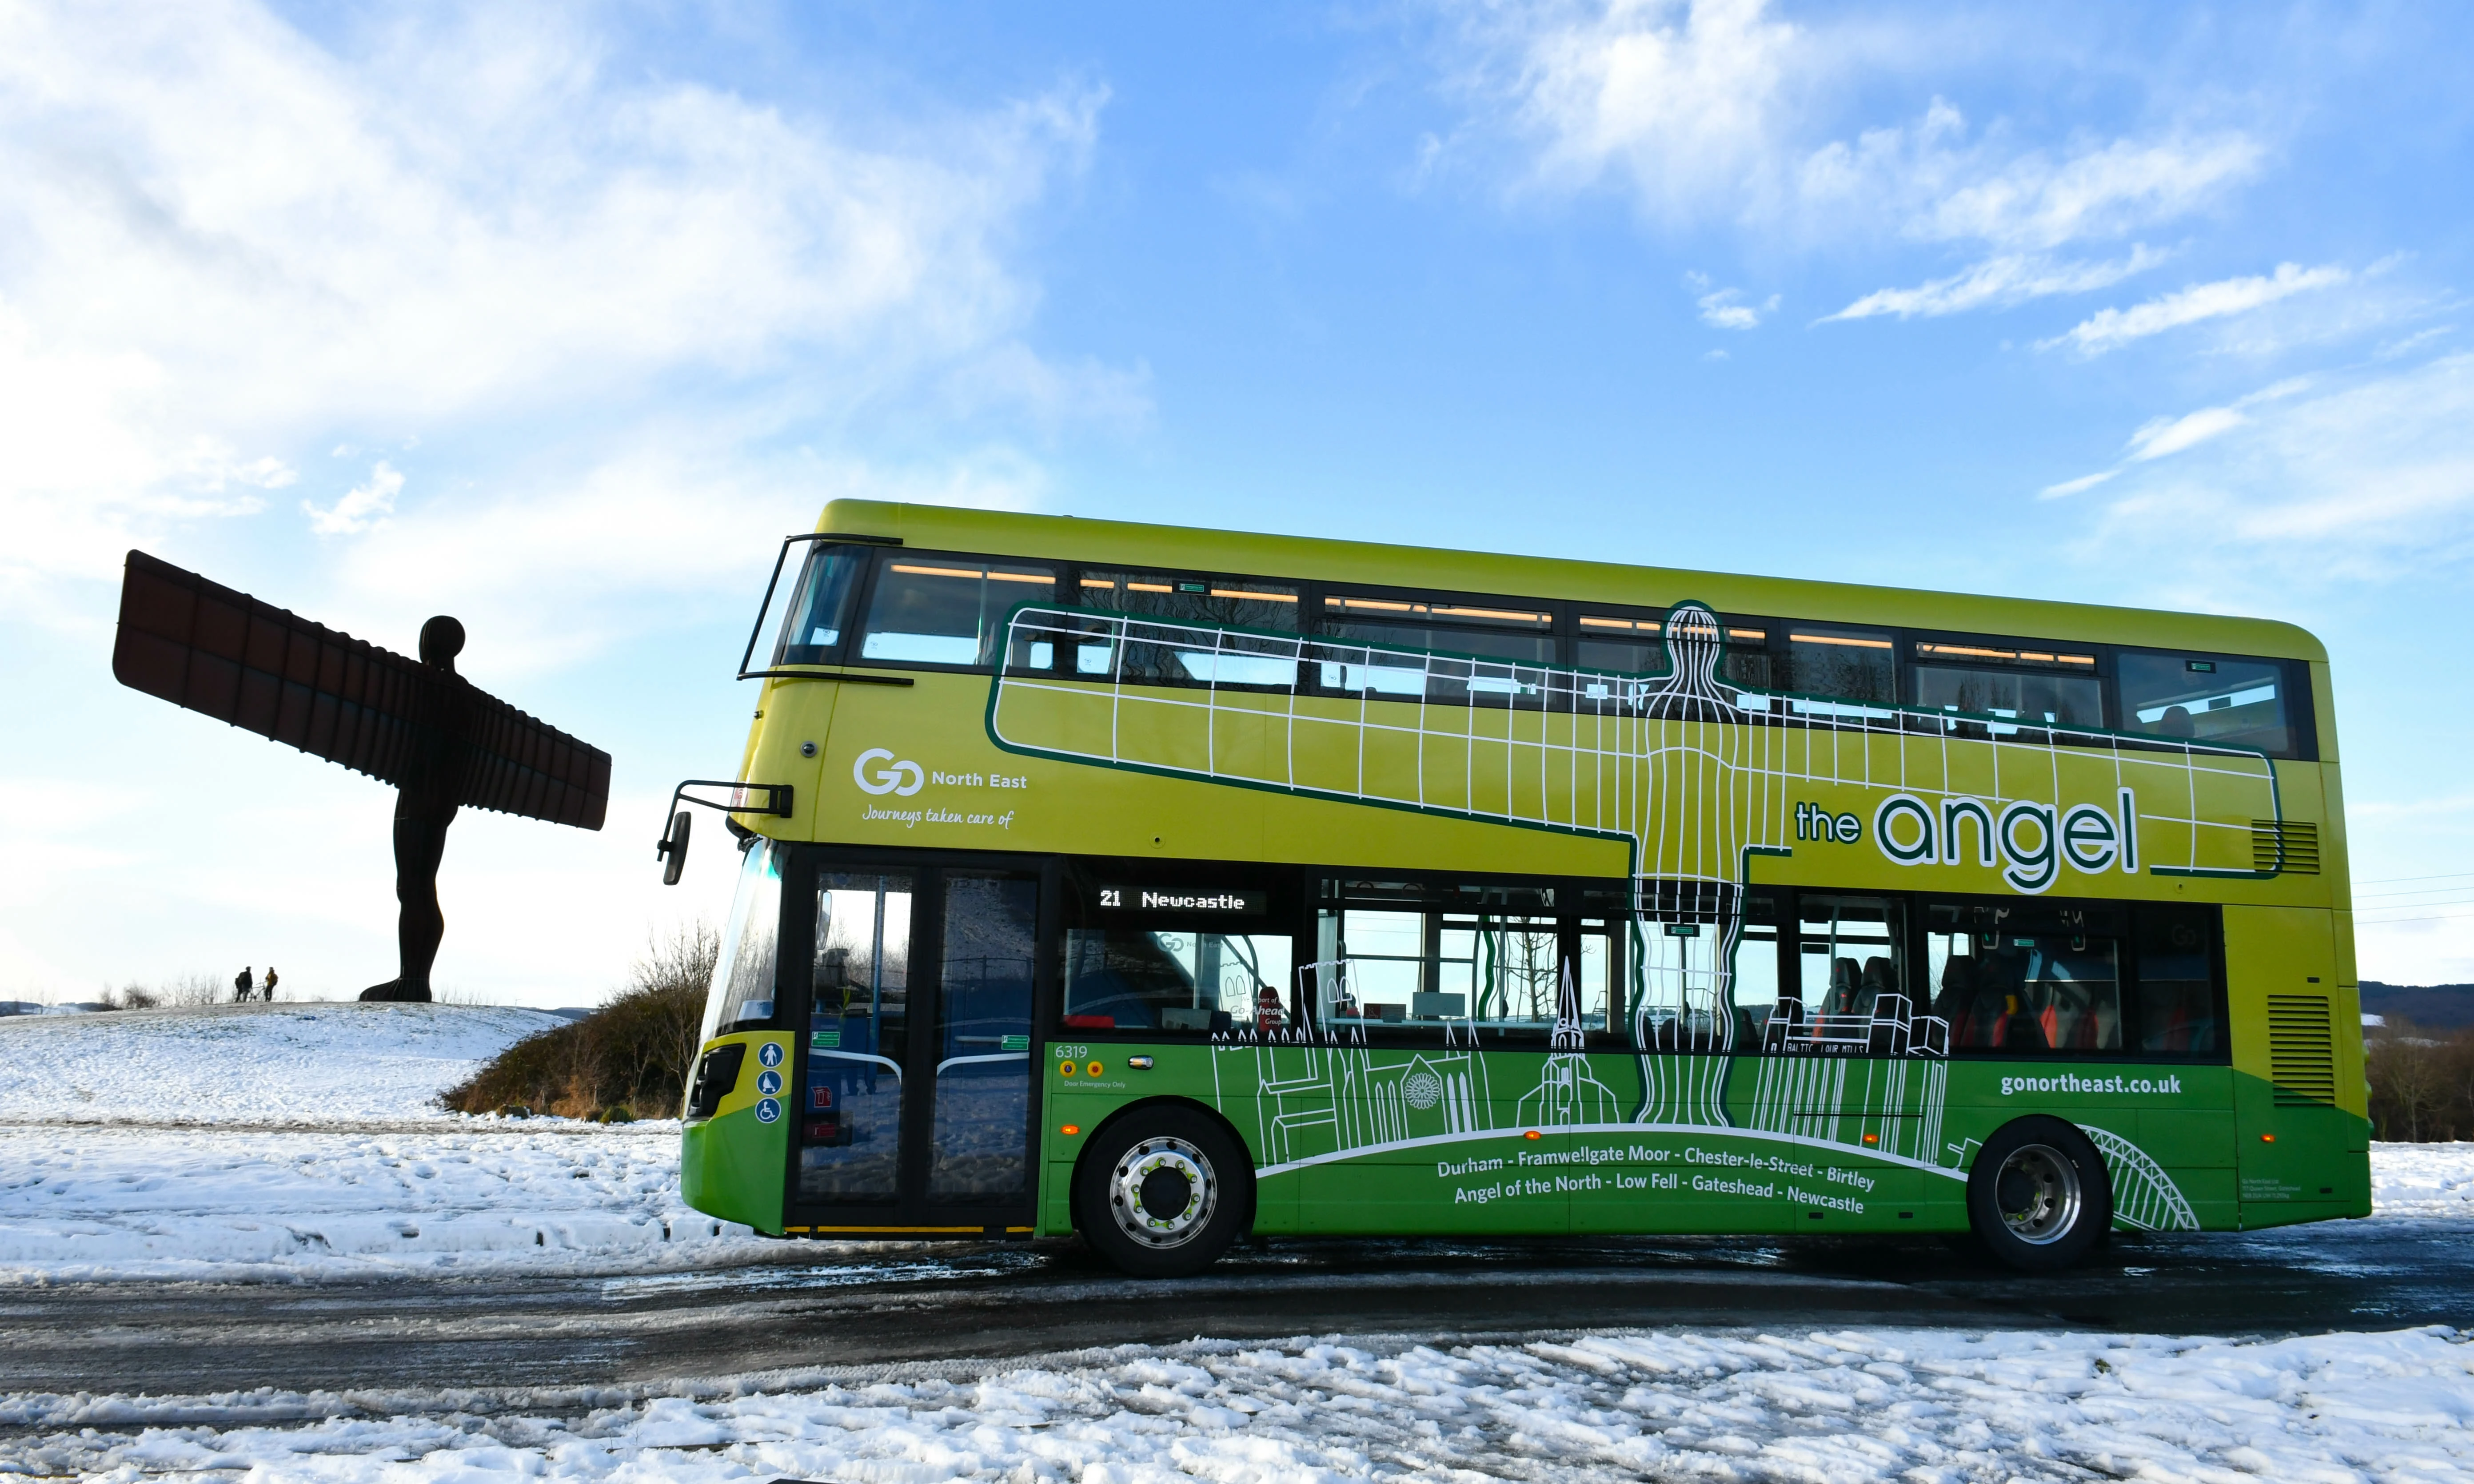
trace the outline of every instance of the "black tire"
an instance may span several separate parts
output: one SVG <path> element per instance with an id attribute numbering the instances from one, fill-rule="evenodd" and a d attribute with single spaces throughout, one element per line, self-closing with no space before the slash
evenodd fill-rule
<path id="1" fill-rule="evenodd" d="M 2096 1245 L 2112 1225 L 2113 1207 L 2109 1177 L 2098 1152 L 2079 1131 L 2064 1120 L 2046 1115 L 2017 1119 L 1996 1132 L 1978 1150 L 1969 1176 L 1967 1197 L 1971 1227 L 1987 1251 L 2002 1263 L 2023 1272 L 2052 1272 L 2072 1266 Z"/>
<path id="2" fill-rule="evenodd" d="M 1254 1196 L 1251 1166 L 1241 1146 L 1215 1118 L 1177 1103 L 1138 1107 L 1098 1132 L 1077 1164 L 1072 1191 L 1076 1223 L 1087 1241 L 1110 1263 L 1135 1278 L 1188 1277 L 1208 1267 L 1251 1225 Z"/>

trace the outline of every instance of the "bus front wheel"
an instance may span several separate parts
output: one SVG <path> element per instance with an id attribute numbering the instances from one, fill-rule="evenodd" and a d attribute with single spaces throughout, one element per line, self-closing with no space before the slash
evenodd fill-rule
<path id="1" fill-rule="evenodd" d="M 1977 1236 L 1994 1256 L 2016 1270 L 2051 1272 L 2074 1264 L 2108 1231 L 2113 1215 L 2109 1178 L 2097 1149 L 2075 1127 L 2056 1117 L 2037 1116 L 2015 1120 L 2000 1129 L 1980 1147 L 1969 1174 L 1967 1200 L 1971 1225 Z"/>
<path id="2" fill-rule="evenodd" d="M 1240 1147 L 1216 1121 L 1197 1111 L 1171 1104 L 1136 1109 L 1101 1131 L 1077 1165 L 1074 1189 L 1075 1215 L 1083 1236 L 1112 1264 L 1137 1278 L 1187 1277 L 1211 1265 L 1250 1222 L 1252 1171 Z"/>

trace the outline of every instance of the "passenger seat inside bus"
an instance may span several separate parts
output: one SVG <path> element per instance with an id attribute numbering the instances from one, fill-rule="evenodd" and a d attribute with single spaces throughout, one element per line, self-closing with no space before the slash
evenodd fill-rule
<path id="1" fill-rule="evenodd" d="M 1938 992 L 1932 1003 L 1932 1014 L 1947 1022 L 1953 1044 L 1966 1044 L 1966 1026 L 1977 990 L 1977 961 L 1971 957 L 1953 956 L 1945 961 Z"/>
<path id="2" fill-rule="evenodd" d="M 2051 1048 L 2043 1027 L 2025 1006 L 2024 965 L 2015 955 L 1998 953 L 1984 958 L 1977 969 L 1977 988 L 1972 1004 L 1964 1044 L 1976 1047 L 2018 1051 L 2040 1051 Z"/>

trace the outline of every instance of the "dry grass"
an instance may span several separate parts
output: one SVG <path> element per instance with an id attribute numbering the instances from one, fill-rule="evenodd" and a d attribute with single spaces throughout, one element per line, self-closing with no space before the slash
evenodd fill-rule
<path id="1" fill-rule="evenodd" d="M 718 933 L 702 922 L 677 926 L 666 937 L 655 934 L 635 965 L 630 986 L 584 1019 L 536 1035 L 511 1047 L 475 1077 L 444 1094 L 441 1102 L 453 1111 L 480 1113 L 508 1108 L 610 1121 L 638 1116 L 673 1116 L 678 1112 L 696 1050 L 704 1002 L 719 945 Z"/>

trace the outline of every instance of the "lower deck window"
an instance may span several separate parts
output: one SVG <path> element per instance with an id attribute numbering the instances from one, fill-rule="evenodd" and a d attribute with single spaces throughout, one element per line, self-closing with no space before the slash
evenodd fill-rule
<path id="1" fill-rule="evenodd" d="M 1789 931 L 1794 962 L 1786 993 L 1780 995 L 1761 1030 L 1761 1045 L 1775 1051 L 1813 1049 L 1876 1051 L 1940 1050 L 1949 1043 L 1944 1028 L 1920 1016 L 1908 986 L 1905 903 L 1899 898 L 1803 893 Z"/>
<path id="2" fill-rule="evenodd" d="M 1286 936 L 1109 928 L 1070 929 L 1066 935 L 1064 1016 L 1068 1029 L 1127 1030 L 1204 1034 L 1247 1027 L 1276 1028 L 1286 1023 L 1291 947 Z"/>
<path id="3" fill-rule="evenodd" d="M 1617 965 L 1621 956 L 1608 919 L 1344 906 L 1322 911 L 1318 922 L 1318 956 L 1309 975 L 1317 1020 L 1327 1027 L 1424 1026 L 1470 1034 L 1602 1034 L 1617 1027 Z"/>
<path id="4" fill-rule="evenodd" d="M 2139 1049 L 2144 1054 L 2175 1057 L 2215 1055 L 2223 1045 L 2215 992 L 2210 914 L 2202 910 L 2156 906 L 2142 908 L 2137 915 Z"/>
<path id="5" fill-rule="evenodd" d="M 1220 932 L 1193 912 L 1165 924 L 1099 925 L 1134 909 L 1118 887 L 1092 887 L 1062 936 L 1063 1031 L 1202 1036 L 1279 1031 L 1312 1043 L 1331 1035 L 1379 1044 L 1820 1057 L 1988 1057 L 2220 1059 L 2226 1046 L 2219 916 L 2215 907 L 1765 887 L 1724 898 L 1625 881 L 1412 877 L 1308 879 L 1311 907 L 1290 908 L 1275 875 L 1209 884 L 1254 931 Z"/>
<path id="6" fill-rule="evenodd" d="M 1928 945 L 1937 985 L 1934 1012 L 1950 1024 L 1953 1049 L 2025 1052 L 2120 1052 L 2124 1044 L 2119 943 L 2103 937 L 1996 931 L 1930 934 Z"/>

